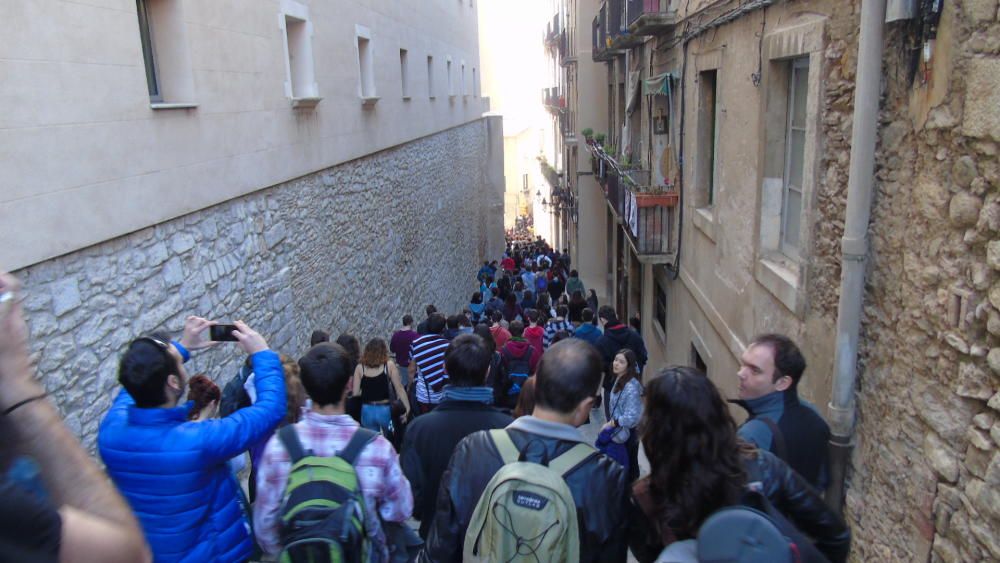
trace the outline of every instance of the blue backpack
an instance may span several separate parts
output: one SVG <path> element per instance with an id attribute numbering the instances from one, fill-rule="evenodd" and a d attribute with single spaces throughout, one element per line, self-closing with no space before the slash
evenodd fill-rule
<path id="1" fill-rule="evenodd" d="M 545 274 L 537 274 L 535 283 L 537 292 L 544 292 L 547 288 L 548 283 L 547 278 Z"/>
<path id="2" fill-rule="evenodd" d="M 521 388 L 526 380 L 530 377 L 530 360 L 534 352 L 533 347 L 529 345 L 525 354 L 518 358 L 513 357 L 505 347 L 501 353 L 507 368 L 507 381 L 505 386 L 507 395 L 515 398 L 520 395 Z"/>

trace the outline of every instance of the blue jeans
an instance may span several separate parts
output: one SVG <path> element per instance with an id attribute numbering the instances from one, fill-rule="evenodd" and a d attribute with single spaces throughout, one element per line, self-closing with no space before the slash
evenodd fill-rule
<path id="1" fill-rule="evenodd" d="M 391 418 L 391 410 L 389 404 L 363 404 L 361 415 L 361 425 L 365 428 L 378 432 L 384 431 L 385 434 L 390 434 L 393 430 Z"/>

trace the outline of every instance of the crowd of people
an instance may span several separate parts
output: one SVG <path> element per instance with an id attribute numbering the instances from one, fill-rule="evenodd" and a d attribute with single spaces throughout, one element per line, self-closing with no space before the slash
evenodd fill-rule
<path id="1" fill-rule="evenodd" d="M 112 487 L 70 434 L 33 376 L 15 278 L 0 274 L 0 431 L 16 453 L 4 452 L 4 463 L 16 459 L 39 468 L 40 478 L 17 478 L 13 470 L 1 482 L 0 553 L 17 555 L 11 560 L 216 561 L 278 560 L 283 561 L 625 561 L 629 550 L 639 561 L 696 562 L 712 548 L 714 560 L 846 560 L 851 536 L 842 519 L 825 505 L 820 492 L 827 479 L 825 447 L 829 431 L 819 414 L 795 392 L 807 364 L 797 346 L 785 336 L 770 334 L 755 338 L 740 360 L 738 401 L 751 415 L 738 427 L 723 396 L 703 373 L 689 367 L 668 367 L 651 374 L 644 338 L 584 286 L 568 255 L 537 239 L 511 241 L 502 257 L 479 268 L 468 305 L 449 315 L 428 304 L 419 323 L 406 313 L 394 333 L 362 343 L 353 335 L 313 331 L 309 347 L 297 360 L 269 349 L 266 338 L 239 320 L 230 334 L 246 357 L 220 389 L 206 374 L 188 375 L 185 365 L 198 350 L 223 344 L 206 337 L 216 322 L 191 315 L 177 340 L 162 331 L 140 335 L 129 344 L 118 365 L 119 392 L 99 428 L 98 449 Z M 740 522 L 762 515 L 788 542 L 768 543 L 758 523 L 741 527 Z M 739 508 L 735 525 L 710 526 L 716 520 Z M 639 443 L 650 463 L 650 473 L 639 477 Z M 601 425 L 595 442 L 579 429 L 586 424 Z M 239 476 L 249 475 L 245 490 Z"/>

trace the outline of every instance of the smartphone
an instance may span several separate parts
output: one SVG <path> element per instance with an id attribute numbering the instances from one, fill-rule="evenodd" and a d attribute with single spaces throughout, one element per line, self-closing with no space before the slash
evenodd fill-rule
<path id="1" fill-rule="evenodd" d="M 238 340 L 232 334 L 236 327 L 235 325 L 227 324 L 217 324 L 209 327 L 210 331 L 210 340 L 215 341 L 234 342 Z"/>

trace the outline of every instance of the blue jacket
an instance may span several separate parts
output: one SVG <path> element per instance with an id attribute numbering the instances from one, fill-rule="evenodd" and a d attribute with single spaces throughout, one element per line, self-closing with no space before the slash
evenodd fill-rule
<path id="1" fill-rule="evenodd" d="M 286 401 L 283 371 L 278 355 L 269 349 L 252 355 L 258 402 L 225 418 L 194 422 L 186 421 L 192 403 L 173 408 L 138 408 L 127 391 L 121 391 L 101 424 L 98 437 L 99 452 L 111 478 L 130 504 L 140 522 L 156 562 L 226 562 L 245 561 L 251 556 L 253 548 L 236 481 L 227 462 L 270 433 L 285 415 Z"/>
<path id="2" fill-rule="evenodd" d="M 762 449 L 778 455 L 777 446 L 770 427 L 760 419 L 766 418 L 775 423 L 785 443 L 785 462 L 816 488 L 823 491 L 828 483 L 828 443 L 830 436 L 829 427 L 812 404 L 799 398 L 795 389 L 775 392 L 754 399 L 733 401 L 747 410 L 751 417 L 737 430 L 740 437 Z"/>

